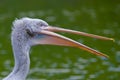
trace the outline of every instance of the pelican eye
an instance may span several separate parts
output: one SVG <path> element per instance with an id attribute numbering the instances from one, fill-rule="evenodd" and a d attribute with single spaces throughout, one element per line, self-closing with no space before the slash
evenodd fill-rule
<path id="1" fill-rule="evenodd" d="M 26 33 L 31 37 L 35 36 L 34 35 L 34 33 L 33 33 L 28 29 L 26 29 Z"/>
<path id="2" fill-rule="evenodd" d="M 40 27 L 44 27 L 48 26 L 44 23 L 39 23 L 41 22 L 37 23 L 37 25 L 39 25 Z"/>

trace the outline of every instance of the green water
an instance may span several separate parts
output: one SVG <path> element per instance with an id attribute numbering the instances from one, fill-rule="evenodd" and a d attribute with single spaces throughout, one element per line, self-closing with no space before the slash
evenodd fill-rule
<path id="1" fill-rule="evenodd" d="M 118 0 L 58 0 L 32 0 L 34 1 L 26 0 L 1 0 L 0 3 L 0 78 L 4 77 L 10 73 L 14 65 L 14 61 L 12 51 L 10 37 L 12 23 L 16 18 L 27 17 L 36 18 L 40 18 L 46 21 L 51 25 L 77 30 L 100 35 L 114 38 L 116 40 L 115 42 L 109 41 L 103 41 L 91 38 L 75 35 L 64 33 L 60 33 L 63 35 L 71 38 L 77 41 L 87 45 L 104 53 L 110 56 L 110 57 L 111 58 L 107 59 L 93 55 L 83 50 L 69 47 L 53 46 L 48 46 L 44 45 L 40 46 L 36 46 L 32 47 L 31 54 L 30 53 L 31 63 L 31 67 L 27 79 L 32 79 L 32 80 L 36 79 L 55 80 L 119 80 L 120 78 L 120 1 Z"/>

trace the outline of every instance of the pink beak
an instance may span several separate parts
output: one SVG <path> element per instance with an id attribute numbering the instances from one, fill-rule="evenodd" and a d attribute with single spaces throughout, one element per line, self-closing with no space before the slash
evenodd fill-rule
<path id="1" fill-rule="evenodd" d="M 76 47 L 84 50 L 89 52 L 93 54 L 95 54 L 99 56 L 108 57 L 107 55 L 100 52 L 87 46 L 80 43 L 69 38 L 63 36 L 53 32 L 66 32 L 70 33 L 75 34 L 86 36 L 99 39 L 104 40 L 113 40 L 114 42 L 114 39 L 100 36 L 92 34 L 90 34 L 78 31 L 72 30 L 62 28 L 47 26 L 49 27 L 46 27 L 42 30 L 39 32 L 36 33 L 45 35 L 45 37 L 41 38 L 36 41 L 33 41 L 37 43 L 35 44 L 45 44 L 52 45 L 67 46 Z"/>

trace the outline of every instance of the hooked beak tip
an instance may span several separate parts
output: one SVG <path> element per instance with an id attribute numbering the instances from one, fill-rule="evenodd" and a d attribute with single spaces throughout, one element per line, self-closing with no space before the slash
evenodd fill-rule
<path id="1" fill-rule="evenodd" d="M 115 39 L 111 38 L 109 39 L 114 42 L 115 42 Z"/>

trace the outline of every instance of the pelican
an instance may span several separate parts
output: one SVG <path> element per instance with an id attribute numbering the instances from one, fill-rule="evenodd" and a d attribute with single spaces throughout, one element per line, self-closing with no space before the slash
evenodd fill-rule
<path id="1" fill-rule="evenodd" d="M 107 55 L 102 53 L 85 45 L 71 39 L 63 36 L 59 34 L 55 33 L 56 32 L 67 32 L 69 33 L 81 35 L 90 37 L 105 40 L 114 40 L 111 38 L 109 38 L 92 34 L 90 34 L 78 31 L 67 29 L 56 27 L 48 25 L 48 23 L 40 19 L 36 19 L 25 17 L 24 18 L 18 19 L 16 19 L 13 23 L 11 38 L 12 45 L 13 49 L 15 64 L 13 69 L 11 73 L 6 77 L 2 80 L 25 80 L 29 71 L 30 66 L 29 51 L 32 46 L 37 45 L 54 45 L 65 46 L 69 46 L 79 48 L 83 50 L 87 51 L 91 53 L 99 56 L 108 57 Z"/>

